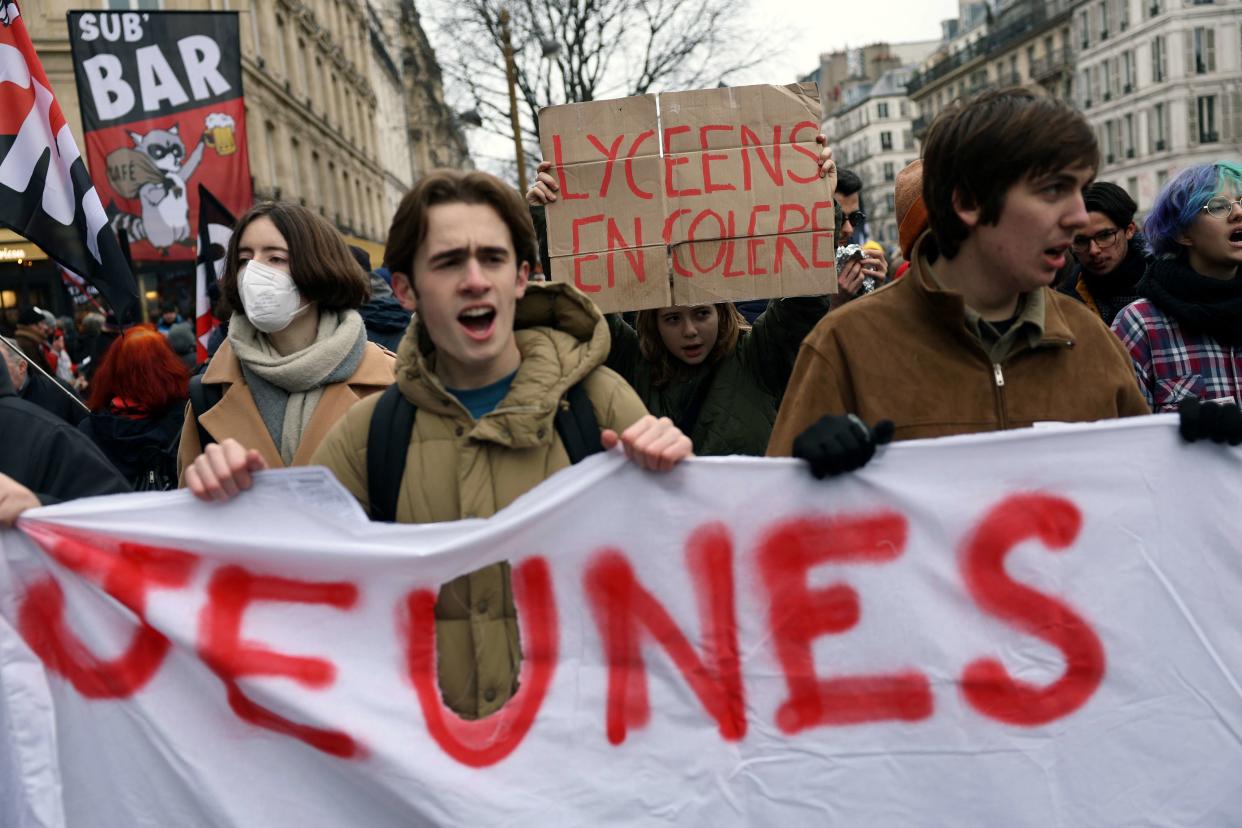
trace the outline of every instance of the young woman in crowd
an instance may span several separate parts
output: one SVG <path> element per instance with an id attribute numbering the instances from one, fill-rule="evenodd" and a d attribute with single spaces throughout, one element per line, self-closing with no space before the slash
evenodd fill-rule
<path id="1" fill-rule="evenodd" d="M 221 289 L 226 306 L 232 311 L 227 338 L 200 379 L 196 377 L 185 416 L 179 458 L 182 471 L 204 450 L 204 444 L 235 437 L 245 448 L 257 449 L 271 468 L 306 464 L 328 431 L 356 400 L 382 390 L 394 381 L 393 356 L 368 341 L 358 308 L 368 299 L 369 281 L 338 232 L 319 216 L 295 204 L 267 202 L 257 205 L 240 218 L 229 243 Z"/>
<path id="2" fill-rule="evenodd" d="M 88 402 L 92 413 L 78 424 L 79 429 L 94 441 L 131 486 L 141 489 L 166 489 L 176 483 L 176 449 L 190 377 L 187 369 L 172 351 L 163 335 L 147 325 L 128 329 L 112 345 L 95 373 Z"/>
<path id="3" fill-rule="evenodd" d="M 760 456 L 764 455 L 779 405 L 803 339 L 830 308 L 827 296 L 773 300 L 750 326 L 732 303 L 666 307 L 638 312 L 633 328 L 620 314 L 608 314 L 612 345 L 606 364 L 633 385 L 651 414 L 671 419 L 691 440 L 698 456 L 743 454 Z M 542 162 L 536 183 L 527 193 L 527 202 L 534 207 L 555 202 L 559 188 L 550 162 Z M 820 135 L 819 175 L 826 180 L 826 193 L 834 192 L 837 168 L 825 137 Z"/>
<path id="4" fill-rule="evenodd" d="M 784 389 L 789 379 L 801 342 L 828 309 L 827 297 L 773 300 L 750 327 L 731 303 L 668 307 L 638 312 L 633 329 L 618 313 L 608 316 L 613 345 L 606 363 L 636 389 L 651 414 L 669 418 L 690 438 L 699 456 L 742 454 L 760 456 L 764 454 Z"/>
<path id="5" fill-rule="evenodd" d="M 1242 263 L 1242 165 L 1222 161 L 1186 169 L 1164 188 L 1148 216 L 1143 230 L 1154 259 L 1136 288 L 1141 298 L 1121 310 L 1111 326 L 1130 352 L 1141 389 L 1155 412 L 1176 410 L 1184 399 L 1242 403 L 1242 280 L 1238 266 Z"/>

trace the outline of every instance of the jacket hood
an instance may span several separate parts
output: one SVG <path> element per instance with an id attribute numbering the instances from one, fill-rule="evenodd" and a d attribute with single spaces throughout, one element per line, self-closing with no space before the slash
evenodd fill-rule
<path id="1" fill-rule="evenodd" d="M 391 296 L 374 299 L 361 307 L 359 311 L 367 329 L 389 333 L 404 331 L 409 325 L 411 318 L 411 313 L 403 308 L 397 300 Z"/>
<path id="2" fill-rule="evenodd" d="M 150 444 L 168 445 L 181 429 L 184 418 L 182 406 L 174 405 L 160 417 L 136 419 L 120 416 L 107 409 L 90 413 L 89 419 L 94 438 L 101 444 L 106 443 L 123 451 L 127 448 L 136 448 Z"/>
<path id="3" fill-rule="evenodd" d="M 515 334 L 522 361 L 509 392 L 496 410 L 476 423 L 470 436 L 515 447 L 530 447 L 552 440 L 552 421 L 563 394 L 606 360 L 611 342 L 607 324 L 600 312 L 586 296 L 567 283 L 531 283 L 515 308 Z M 418 407 L 469 419 L 468 413 L 448 391 L 434 371 L 435 347 L 416 313 L 400 344 L 396 364 L 397 383 L 403 394 Z"/>

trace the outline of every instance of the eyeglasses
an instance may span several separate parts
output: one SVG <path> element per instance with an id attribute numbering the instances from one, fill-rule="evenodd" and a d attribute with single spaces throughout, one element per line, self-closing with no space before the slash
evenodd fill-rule
<path id="1" fill-rule="evenodd" d="M 857 210 L 844 215 L 844 220 L 849 222 L 855 228 L 859 227 L 867 220 L 867 216 L 862 210 Z"/>
<path id="2" fill-rule="evenodd" d="M 1080 253 L 1088 251 L 1093 241 L 1100 250 L 1111 248 L 1115 243 L 1120 230 L 1115 228 L 1101 231 L 1091 236 L 1077 236 L 1073 238 L 1071 246 L 1074 251 Z"/>
<path id="3" fill-rule="evenodd" d="M 1232 200 L 1222 196 L 1215 196 L 1209 200 L 1201 209 L 1214 218 L 1225 218 L 1229 216 L 1234 205 L 1242 206 L 1242 197 Z"/>

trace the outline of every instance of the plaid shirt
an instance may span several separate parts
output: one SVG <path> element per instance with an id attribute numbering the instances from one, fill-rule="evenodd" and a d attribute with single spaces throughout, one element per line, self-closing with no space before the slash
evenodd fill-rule
<path id="1" fill-rule="evenodd" d="M 1112 329 L 1130 353 L 1140 387 L 1155 412 L 1175 411 L 1181 399 L 1192 396 L 1205 401 L 1230 400 L 1242 405 L 1242 349 L 1223 344 L 1206 335 L 1187 332 L 1173 319 L 1167 316 L 1146 299 L 1140 299 L 1125 307 L 1113 322 Z"/>

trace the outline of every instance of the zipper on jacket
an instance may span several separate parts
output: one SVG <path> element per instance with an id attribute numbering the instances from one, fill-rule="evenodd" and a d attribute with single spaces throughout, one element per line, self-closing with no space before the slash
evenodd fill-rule
<path id="1" fill-rule="evenodd" d="M 1002 365 L 998 362 L 993 362 L 992 365 L 995 390 L 995 395 L 1001 430 L 1009 429 L 1008 420 L 1004 396 L 1004 392 L 1005 380 Z"/>

